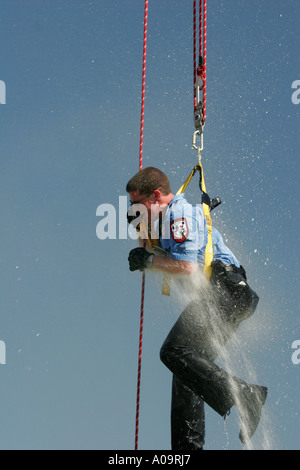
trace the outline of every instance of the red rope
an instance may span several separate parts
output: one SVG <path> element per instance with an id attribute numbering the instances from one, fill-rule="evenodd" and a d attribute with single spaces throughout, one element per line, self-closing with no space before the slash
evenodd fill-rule
<path id="1" fill-rule="evenodd" d="M 139 416 L 140 398 L 140 394 L 141 372 L 141 367 L 142 351 L 143 329 L 143 319 L 144 303 L 145 281 L 145 274 L 143 271 L 142 278 L 142 287 L 141 300 L 140 323 L 139 345 L 138 366 L 137 391 L 136 414 L 136 419 L 135 442 L 135 450 L 138 450 L 139 422 Z"/>
<path id="2" fill-rule="evenodd" d="M 140 138 L 140 148 L 139 167 L 140 171 L 142 169 L 143 149 L 143 143 L 144 121 L 145 99 L 145 89 L 146 67 L 146 62 L 147 40 L 147 34 L 148 12 L 148 0 L 145 0 L 144 26 L 144 32 L 143 55 L 143 61 L 142 84 L 142 92 L 141 115 Z"/>
<path id="3" fill-rule="evenodd" d="M 206 51 L 207 31 L 207 0 L 204 0 L 204 6 L 203 27 L 203 124 L 204 124 L 206 116 Z"/>
<path id="4" fill-rule="evenodd" d="M 194 112 L 196 109 L 197 103 L 196 90 L 195 85 L 198 77 L 200 76 L 203 85 L 202 89 L 203 113 L 203 118 L 202 122 L 204 125 L 206 114 L 206 47 L 207 25 L 207 0 L 199 0 L 199 57 L 202 61 L 197 68 L 197 50 L 196 52 L 197 34 L 196 15 L 197 13 L 196 0 L 193 0 L 193 49 L 194 71 L 194 80 L 193 84 L 194 90 Z"/>
<path id="5" fill-rule="evenodd" d="M 195 84 L 198 76 L 200 76 L 203 84 L 202 92 L 203 94 L 203 125 L 205 121 L 206 107 L 206 29 L 207 25 L 206 21 L 207 11 L 207 0 L 199 0 L 199 54 L 202 58 L 202 63 L 197 67 L 196 34 L 197 36 L 196 15 L 196 0 L 193 0 L 193 49 L 194 71 L 193 81 L 194 95 L 194 106 L 196 109 L 197 103 Z M 148 0 L 145 0 L 144 27 L 143 60 L 142 87 L 141 117 L 140 134 L 139 169 L 142 170 L 143 166 L 143 147 L 144 125 L 145 97 L 146 60 L 147 42 L 148 5 Z M 135 450 L 139 449 L 138 448 L 139 420 L 140 396 L 141 370 L 142 349 L 143 331 L 144 303 L 145 283 L 145 274 L 143 271 L 142 280 L 141 307 L 140 312 L 140 324 L 139 343 L 138 366 L 137 389 L 136 415 L 135 438 Z"/>
<path id="6" fill-rule="evenodd" d="M 196 111 L 197 103 L 196 92 L 195 83 L 196 85 L 197 73 L 197 56 L 196 47 L 197 49 L 196 42 L 197 31 L 196 20 L 196 0 L 193 0 L 193 82 L 194 102 L 194 112 Z"/>
<path id="7" fill-rule="evenodd" d="M 145 274 L 143 271 L 142 278 L 141 307 L 140 310 L 140 321 L 139 344 L 138 365 L 137 388 L 136 414 L 135 437 L 135 450 L 138 450 L 139 421 L 140 395 L 141 371 L 142 348 L 143 332 L 144 303 L 145 283 Z M 143 166 L 143 146 L 144 124 L 145 96 L 146 61 L 147 39 L 148 8 L 148 0 L 145 0 L 144 27 L 143 59 L 142 87 L 141 119 L 140 134 L 140 142 L 139 165 L 139 170 L 142 170 Z"/>

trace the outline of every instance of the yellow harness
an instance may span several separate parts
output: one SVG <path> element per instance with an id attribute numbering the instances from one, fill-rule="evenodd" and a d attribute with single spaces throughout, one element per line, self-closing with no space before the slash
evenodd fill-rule
<path id="1" fill-rule="evenodd" d="M 198 164 L 193 169 L 183 184 L 179 189 L 176 194 L 177 195 L 184 193 L 190 182 L 197 171 L 199 172 L 200 176 L 200 184 L 199 184 L 202 195 L 202 202 L 204 214 L 207 223 L 208 233 L 208 239 L 205 251 L 204 262 L 204 273 L 208 280 L 211 275 L 211 265 L 214 257 L 212 237 L 212 220 L 209 212 L 215 207 L 221 203 L 220 198 L 210 199 L 206 192 L 206 189 L 202 165 L 199 157 L 198 159 Z M 146 227 L 142 227 L 141 231 L 146 239 L 150 249 L 159 254 L 163 254 L 164 250 L 160 249 L 158 242 L 158 238 L 151 238 Z M 170 278 L 166 273 L 163 278 L 162 293 L 164 295 L 170 295 Z M 198 155 L 201 153 L 198 149 Z"/>
<path id="2" fill-rule="evenodd" d="M 204 215 L 207 223 L 208 233 L 208 239 L 205 251 L 204 264 L 204 272 L 207 278 L 209 279 L 211 275 L 211 262 L 212 264 L 214 254 L 213 253 L 212 230 L 212 220 L 210 214 L 210 209 L 209 200 L 202 200 Z M 201 192 L 207 196 L 206 189 L 203 172 L 203 167 L 200 161 L 194 168 L 184 183 L 177 192 L 176 195 L 184 193 L 187 187 L 195 173 L 199 170 L 200 176 L 200 186 Z"/>

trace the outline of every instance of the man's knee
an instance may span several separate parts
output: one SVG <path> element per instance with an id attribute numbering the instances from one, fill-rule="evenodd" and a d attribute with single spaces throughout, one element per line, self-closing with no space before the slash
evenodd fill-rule
<path id="1" fill-rule="evenodd" d="M 235 287 L 234 296 L 238 301 L 242 309 L 246 310 L 250 310 L 253 314 L 258 304 L 259 300 L 259 299 L 258 295 L 252 290 L 248 283 L 243 282 L 245 281 L 240 281 Z"/>
<path id="2" fill-rule="evenodd" d="M 169 365 L 172 361 L 173 353 L 172 355 L 171 349 L 165 341 L 160 350 L 160 360 L 168 367 Z"/>
<path id="3" fill-rule="evenodd" d="M 251 292 L 251 307 L 253 312 L 253 314 L 256 309 L 259 301 L 259 296 L 251 289 L 250 288 Z"/>
<path id="4" fill-rule="evenodd" d="M 167 339 L 162 346 L 160 350 L 160 358 L 164 365 L 168 367 L 169 369 L 173 371 L 175 364 L 178 364 L 178 361 L 182 361 L 183 359 L 184 358 L 190 354 L 190 348 L 184 346 L 177 343 L 175 344 L 171 342 Z"/>

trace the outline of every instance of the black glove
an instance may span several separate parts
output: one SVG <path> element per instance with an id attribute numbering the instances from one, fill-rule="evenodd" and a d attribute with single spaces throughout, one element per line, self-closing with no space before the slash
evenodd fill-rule
<path id="1" fill-rule="evenodd" d="M 129 267 L 130 271 L 140 270 L 141 271 L 151 266 L 152 262 L 151 258 L 154 254 L 148 253 L 146 249 L 142 247 L 139 247 L 134 249 L 130 251 L 128 259 L 129 263 Z"/>

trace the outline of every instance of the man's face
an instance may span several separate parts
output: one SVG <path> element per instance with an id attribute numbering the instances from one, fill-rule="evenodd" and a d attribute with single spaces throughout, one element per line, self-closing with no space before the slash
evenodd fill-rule
<path id="1" fill-rule="evenodd" d="M 141 204 L 143 203 L 147 208 L 147 200 L 152 196 L 147 196 L 143 194 L 142 195 L 138 189 L 137 191 L 129 192 L 130 199 L 131 205 L 134 204 Z"/>
<path id="2" fill-rule="evenodd" d="M 161 204 L 159 195 L 159 191 L 154 191 L 151 195 L 147 196 L 141 193 L 138 189 L 137 191 L 129 192 L 131 204 L 142 204 L 146 208 L 148 216 L 148 223 L 152 222 L 158 218 L 160 214 L 167 205 L 168 204 Z"/>
<path id="3" fill-rule="evenodd" d="M 131 205 L 138 205 L 142 204 L 146 210 L 147 211 L 148 219 L 149 220 L 145 221 L 145 222 L 147 226 L 149 221 L 150 223 L 151 218 L 151 207 L 153 203 L 153 199 L 152 195 L 148 196 L 141 194 L 139 190 L 135 191 L 129 193 Z M 144 214 L 144 210 L 139 212 L 141 212 L 141 214 Z"/>

